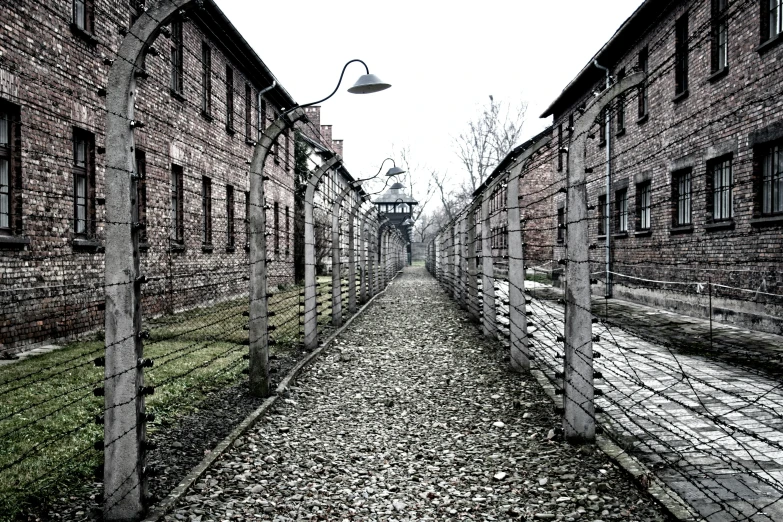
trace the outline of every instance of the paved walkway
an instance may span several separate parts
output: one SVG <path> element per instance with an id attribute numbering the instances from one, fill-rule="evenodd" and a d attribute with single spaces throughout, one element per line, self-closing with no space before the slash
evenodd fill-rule
<path id="1" fill-rule="evenodd" d="M 353 521 L 498 520 L 661 521 L 665 519 L 647 495 L 630 483 L 627 477 L 601 454 L 559 442 L 558 421 L 550 402 L 533 378 L 510 373 L 499 343 L 486 341 L 422 268 L 407 269 L 371 307 L 302 376 L 276 411 L 265 417 L 212 466 L 165 519 L 198 521 L 251 520 L 296 521 L 303 520 Z"/>
<path id="2" fill-rule="evenodd" d="M 595 359 L 595 367 L 604 377 L 595 384 L 606 393 L 596 401 L 606 411 L 598 419 L 612 431 L 627 450 L 641 459 L 666 483 L 710 522 L 745 520 L 769 522 L 783 520 L 783 390 L 779 360 L 783 338 L 769 334 L 755 333 L 731 326 L 714 324 L 711 344 L 709 322 L 626 302 L 596 300 L 592 309 L 603 321 L 594 325 L 594 333 L 602 339 L 593 346 L 602 357 Z M 535 363 L 552 381 L 563 364 L 555 355 L 563 350 L 556 338 L 563 330 L 563 313 L 554 291 L 536 287 L 532 292 L 530 333 L 535 332 L 532 351 L 538 356 Z"/>

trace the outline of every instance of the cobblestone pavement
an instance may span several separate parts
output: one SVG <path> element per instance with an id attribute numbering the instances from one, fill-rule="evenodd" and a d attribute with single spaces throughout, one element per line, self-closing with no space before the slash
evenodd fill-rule
<path id="1" fill-rule="evenodd" d="M 631 483 L 624 473 L 591 446 L 576 448 L 562 442 L 553 406 L 534 378 L 509 372 L 506 354 L 499 343 L 487 341 L 422 268 L 410 268 L 303 373 L 282 402 L 224 454 L 184 496 L 166 520 L 213 521 L 236 520 L 420 521 L 431 520 L 463 520 L 662 521 L 666 519 L 648 495 Z"/>
<path id="2" fill-rule="evenodd" d="M 668 485 L 710 522 L 742 520 L 763 521 L 783 521 L 783 388 L 780 378 L 779 354 L 783 346 L 783 338 L 769 334 L 753 333 L 733 326 L 714 324 L 712 350 L 709 341 L 709 322 L 626 302 L 597 300 L 592 308 L 601 321 L 594 325 L 594 334 L 601 338 L 593 347 L 601 356 L 595 360 L 595 367 L 604 377 L 595 384 L 606 393 L 596 401 L 606 412 L 598 417 L 627 451 L 641 459 Z M 536 365 L 554 381 L 554 371 L 562 368 L 562 343 L 556 341 L 556 335 L 563 331 L 563 307 L 556 301 L 557 293 L 536 285 L 529 293 L 533 298 L 530 328 Z M 757 354 L 766 362 L 766 368 L 747 358 Z M 505 283 L 499 285 L 500 298 L 505 297 Z"/>

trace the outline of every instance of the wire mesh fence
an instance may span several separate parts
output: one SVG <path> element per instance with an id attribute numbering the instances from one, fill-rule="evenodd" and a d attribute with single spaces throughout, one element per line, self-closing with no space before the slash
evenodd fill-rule
<path id="1" fill-rule="evenodd" d="M 783 476 L 781 472 L 780 399 L 779 337 L 715 321 L 721 319 L 742 324 L 737 315 L 757 313 L 756 327 L 773 330 L 781 305 L 779 249 L 770 246 L 771 233 L 763 228 L 721 228 L 715 217 L 724 201 L 714 188 L 732 167 L 735 195 L 754 182 L 752 158 L 739 155 L 730 165 L 710 162 L 701 179 L 691 168 L 675 174 L 670 185 L 657 185 L 640 173 L 633 188 L 614 181 L 606 191 L 606 151 L 596 144 L 607 131 L 606 121 L 615 122 L 638 105 L 640 75 L 632 71 L 579 110 L 560 137 L 552 128 L 513 151 L 474 196 L 467 209 L 442 228 L 428 248 L 427 268 L 454 299 L 474 317 L 486 335 L 506 343 L 512 368 L 542 376 L 555 389 L 557 410 L 564 416 L 560 433 L 574 442 L 592 441 L 602 433 L 647 466 L 643 485 L 666 484 L 664 502 L 682 507 L 687 516 L 713 521 L 738 520 L 771 521 L 783 517 Z M 641 156 L 631 149 L 613 167 L 614 180 L 630 177 L 658 157 Z M 709 240 L 690 233 L 700 201 L 707 201 L 715 227 Z M 647 89 L 661 80 L 670 65 L 640 77 Z M 730 246 L 739 237 L 746 256 L 722 255 Z M 634 306 L 611 297 L 652 303 L 665 310 Z M 705 37 L 706 27 L 693 34 L 694 46 Z M 654 228 L 672 222 L 663 238 Z M 667 129 L 653 129 L 650 141 Z M 636 206 L 628 198 L 636 191 Z"/>
<path id="2" fill-rule="evenodd" d="M 188 0 L 166 0 L 139 10 L 131 26 L 113 10 L 96 3 L 96 18 L 123 28 L 118 38 L 94 42 L 104 55 L 104 67 L 81 101 L 90 117 L 61 114 L 27 96 L 0 103 L 0 136 L 10 136 L 20 157 L 35 157 L 41 171 L 65 173 L 25 186 L 24 231 L 35 230 L 32 243 L 25 238 L 0 251 L 2 268 L 24 276 L 5 279 L 0 297 L 4 355 L 22 354 L 0 367 L 0 518 L 9 519 L 49 509 L 59 496 L 94 495 L 107 520 L 136 518 L 180 479 L 172 462 L 178 451 L 156 452 L 158 443 L 169 444 L 179 422 L 194 412 L 209 395 L 234 386 L 249 398 L 247 381 L 265 382 L 265 395 L 272 393 L 286 366 L 268 360 L 287 359 L 314 348 L 390 281 L 403 264 L 404 238 L 388 226 L 331 149 L 331 139 L 300 110 L 280 115 L 279 103 L 236 81 L 231 63 L 218 64 L 218 55 L 183 43 L 194 34 L 188 17 L 206 16 Z M 160 93 L 170 96 L 202 124 L 221 129 L 205 133 L 194 121 L 159 113 Z M 22 2 L 32 13 L 71 23 L 71 14 L 51 5 Z M 22 69 L 17 74 L 46 92 L 70 96 L 66 89 Z M 211 89 L 221 86 L 221 96 L 181 91 L 182 82 L 202 82 Z M 38 123 L 55 118 L 73 131 L 65 137 Z M 22 228 L 21 213 L 12 226 Z M 318 311 L 314 322 L 308 310 Z"/>

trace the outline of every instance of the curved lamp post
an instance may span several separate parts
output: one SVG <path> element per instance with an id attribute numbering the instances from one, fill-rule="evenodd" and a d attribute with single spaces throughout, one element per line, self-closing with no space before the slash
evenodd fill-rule
<path id="1" fill-rule="evenodd" d="M 249 334 L 250 356 L 250 391 L 254 396 L 265 397 L 270 394 L 267 284 L 266 269 L 266 243 L 265 236 L 266 224 L 263 168 L 272 146 L 283 132 L 305 116 L 304 108 L 322 103 L 336 94 L 343 80 L 347 67 L 354 62 L 362 63 L 366 71 L 348 91 L 355 94 L 367 94 L 382 91 L 392 86 L 369 72 L 367 65 L 361 60 L 355 59 L 347 62 L 343 67 L 336 87 L 329 95 L 318 101 L 292 107 L 282 113 L 271 126 L 263 130 L 261 138 L 255 147 L 250 172 L 250 227 L 253 237 L 250 243 L 249 261 L 251 269 Z M 315 311 L 315 284 L 314 249 L 311 258 L 307 258 L 308 248 L 307 237 L 315 238 L 312 221 L 314 188 L 327 169 L 320 169 L 309 177 L 305 203 L 305 216 L 309 213 L 310 219 L 305 221 L 305 344 L 310 348 L 314 348 L 317 316 L 310 317 Z M 334 159 L 333 165 L 341 161 L 339 156 Z M 313 308 L 308 316 L 308 303 Z"/>

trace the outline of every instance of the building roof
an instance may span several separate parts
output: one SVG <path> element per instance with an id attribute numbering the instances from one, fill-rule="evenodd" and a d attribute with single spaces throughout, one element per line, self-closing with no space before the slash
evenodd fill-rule
<path id="1" fill-rule="evenodd" d="M 227 58 L 242 71 L 243 75 L 260 89 L 266 88 L 276 82 L 276 87 L 265 94 L 266 98 L 285 110 L 297 104 L 292 97 L 280 83 L 274 75 L 213 0 L 205 0 L 202 9 L 194 9 L 188 12 L 188 16 L 203 28 L 211 37 L 213 43 L 220 48 Z"/>
<path id="2" fill-rule="evenodd" d="M 419 202 L 409 195 L 405 193 L 404 185 L 400 183 L 394 183 L 389 189 L 378 197 L 373 203 L 394 203 L 399 202 L 408 203 L 414 205 Z"/>
<path id="3" fill-rule="evenodd" d="M 584 93 L 605 79 L 605 72 L 592 63 L 597 60 L 599 64 L 612 69 L 639 40 L 640 36 L 645 34 L 650 28 L 659 23 L 662 16 L 681 4 L 670 0 L 645 0 L 583 68 L 578 74 L 563 90 L 559 97 L 555 99 L 541 116 L 543 118 L 561 113 L 575 102 L 583 97 Z"/>
<path id="4" fill-rule="evenodd" d="M 539 133 L 513 149 L 504 158 L 487 178 L 473 193 L 474 198 L 484 191 L 487 187 L 493 183 L 496 178 L 504 173 L 513 163 L 519 155 L 532 145 L 548 135 L 552 134 L 553 127 L 549 126 Z"/>

